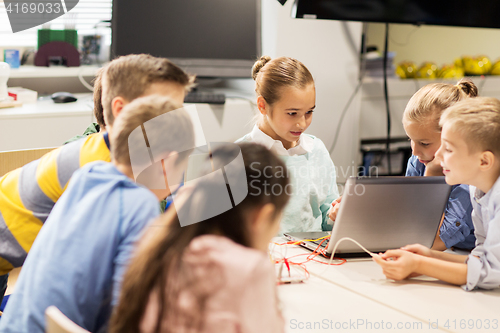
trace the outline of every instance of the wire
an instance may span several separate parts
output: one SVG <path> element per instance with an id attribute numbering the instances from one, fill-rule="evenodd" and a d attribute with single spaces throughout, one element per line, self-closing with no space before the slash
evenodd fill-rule
<path id="1" fill-rule="evenodd" d="M 93 92 L 94 90 L 93 86 L 86 82 L 83 78 L 83 69 L 82 67 L 78 73 L 78 77 L 83 86 Z"/>
<path id="2" fill-rule="evenodd" d="M 364 56 L 366 53 L 366 43 L 364 39 L 366 35 L 367 31 L 367 24 L 363 23 L 362 42 L 361 52 L 359 60 L 360 64 L 360 72 L 358 80 L 358 83 L 353 92 L 349 98 L 348 101 L 343 110 L 335 131 L 335 136 L 331 147 L 329 151 L 330 155 L 332 154 L 336 146 L 340 132 L 340 128 L 342 124 L 347 111 L 362 85 L 362 83 L 366 70 L 366 65 L 365 67 L 366 61 L 364 60 Z"/>
<path id="3" fill-rule="evenodd" d="M 305 253 L 296 255 L 286 258 L 290 264 L 299 265 L 305 264 L 311 261 L 326 265 L 330 265 L 323 261 L 316 260 L 315 258 L 320 255 L 326 258 L 330 258 L 329 257 L 326 252 L 326 250 L 328 247 L 328 242 L 323 249 L 321 249 L 323 242 L 331 240 L 329 235 L 328 235 L 323 237 L 315 239 L 311 239 L 298 241 L 291 241 L 283 243 L 274 243 L 274 245 L 284 246 L 289 245 L 298 245 L 305 241 L 315 242 L 322 240 L 312 253 Z M 300 257 L 302 256 L 307 256 L 305 261 L 299 263 L 290 261 L 290 259 Z M 330 264 L 333 265 L 341 265 L 345 263 L 347 259 L 339 258 L 334 258 L 341 262 Z M 281 263 L 281 261 L 277 261 L 276 263 Z"/>
<path id="4" fill-rule="evenodd" d="M 386 23 L 385 26 L 386 27 L 385 32 L 384 54 L 383 61 L 383 70 L 384 92 L 384 97 L 386 106 L 387 120 L 387 130 L 386 147 L 386 151 L 388 166 L 388 175 L 392 174 L 391 166 L 390 149 L 390 144 L 391 118 L 390 111 L 388 94 L 387 73 L 388 46 L 389 34 L 389 23 Z"/>
<path id="5" fill-rule="evenodd" d="M 398 42 L 396 41 L 392 38 L 390 38 L 390 41 L 394 44 L 398 45 L 399 46 L 405 46 L 409 43 L 410 39 L 410 37 L 421 27 L 418 25 L 416 25 L 413 30 L 410 31 L 406 37 L 406 38 L 405 42 Z"/>
<path id="6" fill-rule="evenodd" d="M 249 102 L 252 106 L 257 107 L 257 104 L 253 99 L 246 97 L 234 95 L 226 95 L 226 98 L 239 99 L 245 100 Z"/>
<path id="7" fill-rule="evenodd" d="M 339 259 L 334 257 L 337 248 L 340 243 L 346 240 L 353 242 L 371 256 L 376 255 L 365 248 L 365 247 L 355 240 L 349 237 L 343 237 L 337 241 L 331 254 L 330 259 L 328 263 L 322 262 L 315 260 L 308 260 L 304 262 L 300 263 L 294 263 L 289 259 L 305 255 L 311 256 L 311 254 L 302 254 L 293 256 L 288 258 L 284 258 L 280 260 L 276 261 L 276 263 L 281 263 L 281 260 L 287 260 L 289 264 L 295 265 L 302 268 L 306 274 L 306 279 L 310 277 L 310 274 L 305 266 L 306 263 L 310 261 L 315 261 L 329 266 L 334 265 L 342 265 L 347 261 L 344 259 L 340 259 L 343 262 L 339 263 L 332 263 L 333 259 Z M 349 287 L 332 279 L 326 278 L 323 273 L 313 275 L 318 278 L 333 284 L 341 288 L 386 307 L 401 313 L 425 323 L 425 319 L 419 317 L 411 313 L 406 312 L 401 309 L 390 305 L 359 291 Z M 288 242 L 280 244 L 278 243 L 272 243 L 275 245 L 287 245 L 291 242 Z M 445 331 L 452 332 L 440 326 L 439 328 Z M 325 237 L 322 237 L 322 242 L 326 241 Z"/>
<path id="8" fill-rule="evenodd" d="M 330 154 L 332 154 L 336 146 L 340 132 L 340 128 L 342 124 L 344 118 L 354 98 L 362 85 L 362 80 L 360 79 L 355 89 L 351 95 L 342 113 L 336 128 L 334 140 L 332 145 L 329 151 Z"/>
<path id="9" fill-rule="evenodd" d="M 331 236 L 329 235 L 323 237 L 315 239 L 307 239 L 296 241 L 290 241 L 283 243 L 273 243 L 276 245 L 298 245 L 303 242 L 309 241 L 310 242 L 314 242 L 329 238 Z"/>
<path id="10" fill-rule="evenodd" d="M 358 242 L 355 240 L 349 237 L 344 237 L 340 239 L 339 239 L 335 245 L 330 257 L 329 264 L 330 266 L 334 258 L 334 255 L 338 246 L 342 241 L 347 240 L 348 240 L 355 243 L 357 245 L 367 253 L 371 256 L 375 255 L 374 254 L 368 250 Z"/>

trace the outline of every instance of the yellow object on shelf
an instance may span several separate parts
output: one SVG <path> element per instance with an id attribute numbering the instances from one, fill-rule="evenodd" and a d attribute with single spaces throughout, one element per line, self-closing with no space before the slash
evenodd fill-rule
<path id="1" fill-rule="evenodd" d="M 492 68 L 492 64 L 489 58 L 485 56 L 481 55 L 481 56 L 474 57 L 466 56 L 462 58 L 463 66 L 465 75 L 484 75 L 489 74 Z"/>
<path id="2" fill-rule="evenodd" d="M 500 75 L 500 59 L 498 59 L 492 66 L 491 71 L 490 69 L 490 74 L 493 75 Z"/>
<path id="3" fill-rule="evenodd" d="M 396 73 L 400 78 L 404 79 L 411 78 L 415 78 L 417 70 L 417 65 L 413 62 L 408 61 L 404 61 L 399 64 L 396 68 Z"/>
<path id="4" fill-rule="evenodd" d="M 416 76 L 418 78 L 420 78 L 433 79 L 437 77 L 437 72 L 438 68 L 436 64 L 432 62 L 424 62 L 417 71 Z"/>
<path id="5" fill-rule="evenodd" d="M 438 70 L 437 75 L 438 78 L 449 79 L 459 79 L 463 77 L 464 77 L 464 71 L 462 67 L 458 67 L 455 65 L 444 65 Z"/>

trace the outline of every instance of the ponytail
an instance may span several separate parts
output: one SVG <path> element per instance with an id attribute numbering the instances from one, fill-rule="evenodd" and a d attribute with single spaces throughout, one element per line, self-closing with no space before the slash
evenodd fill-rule
<path id="1" fill-rule="evenodd" d="M 462 78 L 456 85 L 459 89 L 469 97 L 477 97 L 478 95 L 478 89 L 476 85 L 468 78 Z"/>

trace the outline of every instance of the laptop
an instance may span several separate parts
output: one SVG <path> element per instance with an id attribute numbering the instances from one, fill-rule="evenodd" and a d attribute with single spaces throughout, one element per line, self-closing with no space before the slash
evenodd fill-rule
<path id="1" fill-rule="evenodd" d="M 339 212 L 331 232 L 295 232 L 283 233 L 286 238 L 293 241 L 301 241 L 300 245 L 312 250 L 317 249 L 319 244 L 322 240 L 312 242 L 308 241 L 330 236 L 329 242 L 324 241 L 322 247 L 327 245 L 326 254 L 330 256 L 336 244 L 342 237 L 349 237 L 357 241 L 368 250 L 375 253 L 383 252 L 389 249 L 396 249 L 409 244 L 418 243 L 428 247 L 432 247 L 452 187 L 446 183 L 444 177 L 350 177 L 346 183 Z M 353 242 L 345 240 L 339 243 L 335 253 L 335 257 L 351 258 L 356 257 L 365 257 L 370 256 Z"/>

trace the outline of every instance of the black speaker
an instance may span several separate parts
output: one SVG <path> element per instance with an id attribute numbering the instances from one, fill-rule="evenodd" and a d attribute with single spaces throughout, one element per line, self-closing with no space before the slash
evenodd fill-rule
<path id="1" fill-rule="evenodd" d="M 281 5 L 285 5 L 285 4 L 287 0 L 278 0 L 278 1 Z"/>

